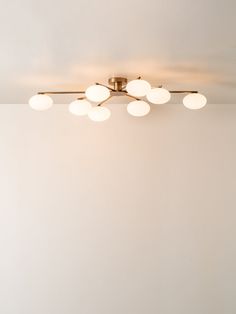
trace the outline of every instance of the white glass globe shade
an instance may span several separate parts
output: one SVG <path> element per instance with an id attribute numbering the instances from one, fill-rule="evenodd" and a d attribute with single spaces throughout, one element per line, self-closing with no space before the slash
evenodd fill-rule
<path id="1" fill-rule="evenodd" d="M 53 102 L 52 98 L 47 95 L 43 94 L 38 94 L 36 95 L 31 97 L 29 101 L 29 104 L 32 109 L 40 111 L 46 110 L 50 108 L 53 104 Z"/>
<path id="2" fill-rule="evenodd" d="M 108 88 L 100 85 L 92 85 L 86 89 L 86 97 L 90 100 L 94 102 L 101 102 L 105 100 L 110 96 L 110 92 Z"/>
<path id="3" fill-rule="evenodd" d="M 133 101 L 128 104 L 127 109 L 128 113 L 132 115 L 137 117 L 141 117 L 146 115 L 148 114 L 150 110 L 150 106 L 147 102 L 143 101 Z"/>
<path id="4" fill-rule="evenodd" d="M 207 102 L 207 100 L 205 96 L 201 94 L 197 93 L 191 93 L 184 97 L 183 102 L 184 106 L 188 108 L 189 109 L 199 109 L 205 106 Z"/>
<path id="5" fill-rule="evenodd" d="M 90 103 L 87 100 L 83 99 L 79 99 L 74 101 L 69 105 L 69 112 L 73 114 L 78 116 L 82 116 L 87 115 L 89 111 L 90 111 L 92 107 Z"/>
<path id="6" fill-rule="evenodd" d="M 136 97 L 141 97 L 146 96 L 149 91 L 151 90 L 151 86 L 147 81 L 139 79 L 135 80 L 129 81 L 126 87 L 126 89 L 128 93 L 129 94 Z"/>
<path id="7" fill-rule="evenodd" d="M 91 120 L 98 122 L 104 121 L 110 118 L 111 114 L 110 110 L 108 108 L 99 106 L 95 106 L 97 107 L 93 107 L 89 112 L 88 115 Z"/>
<path id="8" fill-rule="evenodd" d="M 146 97 L 147 97 L 148 101 L 152 103 L 153 104 L 164 104 L 168 102 L 170 100 L 171 96 L 170 92 L 167 90 L 163 88 L 154 88 L 150 90 Z"/>

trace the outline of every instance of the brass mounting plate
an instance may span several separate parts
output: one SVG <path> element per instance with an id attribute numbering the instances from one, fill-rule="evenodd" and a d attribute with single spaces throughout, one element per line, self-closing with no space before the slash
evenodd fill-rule
<path id="1" fill-rule="evenodd" d="M 108 81 L 109 85 L 116 85 L 114 84 L 122 85 L 122 86 L 126 84 L 128 82 L 127 78 L 121 77 L 110 77 Z"/>

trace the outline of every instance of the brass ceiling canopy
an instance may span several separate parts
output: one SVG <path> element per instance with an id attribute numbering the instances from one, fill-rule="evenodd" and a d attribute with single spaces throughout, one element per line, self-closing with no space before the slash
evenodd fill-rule
<path id="1" fill-rule="evenodd" d="M 69 111 L 73 114 L 80 116 L 87 115 L 92 121 L 103 121 L 108 119 L 111 114 L 110 110 L 106 107 L 103 106 L 108 100 L 115 96 L 126 96 L 134 100 L 128 104 L 127 109 L 128 113 L 134 116 L 139 117 L 147 115 L 151 109 L 150 104 L 157 105 L 161 105 L 167 103 L 171 98 L 171 94 L 188 94 L 184 97 L 183 102 L 184 106 L 190 109 L 199 109 L 205 106 L 207 102 L 206 97 L 194 90 L 168 90 L 162 87 L 162 85 L 153 88 L 148 82 L 140 77 L 137 78 L 128 82 L 127 78 L 123 77 L 112 77 L 108 79 L 108 86 L 100 83 L 96 83 L 88 88 L 84 91 L 46 91 L 38 92 L 38 94 L 30 98 L 29 103 L 32 109 L 42 111 L 48 109 L 52 106 L 53 102 L 52 98 L 48 95 L 71 94 L 81 95 L 69 105 Z"/>
<path id="2" fill-rule="evenodd" d="M 122 91 L 122 90 L 126 85 L 128 81 L 127 78 L 121 77 L 112 77 L 108 79 L 108 84 L 111 86 L 113 86 L 113 90 L 118 91 Z"/>

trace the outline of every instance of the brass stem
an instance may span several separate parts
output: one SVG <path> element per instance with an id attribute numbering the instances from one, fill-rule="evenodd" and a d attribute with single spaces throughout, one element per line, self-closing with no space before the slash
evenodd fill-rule
<path id="1" fill-rule="evenodd" d="M 132 98 L 136 100 L 141 100 L 141 99 L 134 96 L 130 95 L 125 91 L 122 92 L 126 95 L 125 96 Z"/>
<path id="2" fill-rule="evenodd" d="M 113 97 L 113 95 L 110 96 L 106 99 L 98 104 L 97 106 L 101 106 L 102 105 L 109 100 L 109 99 Z"/>
<path id="3" fill-rule="evenodd" d="M 194 91 L 190 90 L 192 91 L 188 91 L 184 90 L 186 91 L 182 91 L 176 90 L 178 91 L 168 91 L 171 93 L 177 93 L 175 94 L 182 93 L 198 93 L 198 91 Z"/>
<path id="4" fill-rule="evenodd" d="M 49 94 L 47 95 L 53 94 L 51 95 L 58 94 L 85 94 L 85 91 L 55 91 L 57 92 L 53 91 L 48 91 L 44 92 L 38 92 L 39 95 Z"/>
<path id="5" fill-rule="evenodd" d="M 94 84 L 108 88 L 110 91 L 116 91 L 116 90 L 109 87 L 103 84 L 101 84 L 97 82 Z"/>

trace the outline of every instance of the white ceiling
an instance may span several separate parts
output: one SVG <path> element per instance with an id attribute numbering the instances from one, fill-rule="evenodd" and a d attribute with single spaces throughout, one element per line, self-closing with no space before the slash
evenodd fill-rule
<path id="1" fill-rule="evenodd" d="M 31 95 L 40 90 L 51 89 L 72 89 L 83 88 L 97 80 L 104 83 L 111 74 L 125 75 L 131 78 L 141 75 L 155 84 L 163 83 L 168 88 L 192 88 L 197 89 L 206 94 L 210 103 L 236 103 L 236 45 L 235 36 L 236 22 L 235 18 L 236 2 L 232 0 L 200 0 L 196 1 L 182 0 L 122 0 L 118 1 L 96 0 L 39 1 L 25 0 L 12 0 L 4 3 L 4 8 L 0 13 L 1 24 L 0 75 L 1 80 L 0 91 L 0 103 L 26 103 Z"/>

